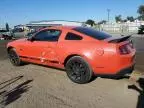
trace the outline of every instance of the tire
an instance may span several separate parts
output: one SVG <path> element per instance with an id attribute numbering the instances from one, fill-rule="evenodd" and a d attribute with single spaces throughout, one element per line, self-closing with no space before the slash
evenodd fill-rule
<path id="1" fill-rule="evenodd" d="M 90 82 L 91 78 L 92 78 L 93 74 L 92 70 L 89 65 L 82 57 L 78 56 L 75 56 L 71 58 L 67 61 L 65 68 L 66 68 L 67 75 L 71 81 L 72 81 L 79 84 L 84 84 Z"/>
<path id="2" fill-rule="evenodd" d="M 10 49 L 8 52 L 8 56 L 10 60 L 11 63 L 15 66 L 19 66 L 23 63 L 20 59 L 14 48 Z"/>

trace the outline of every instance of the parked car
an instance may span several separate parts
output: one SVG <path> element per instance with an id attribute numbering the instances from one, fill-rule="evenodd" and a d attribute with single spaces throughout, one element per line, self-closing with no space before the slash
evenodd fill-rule
<path id="1" fill-rule="evenodd" d="M 91 79 L 93 75 L 111 75 L 111 76 L 115 75 L 122 76 L 124 75 L 132 72 L 134 68 L 135 49 L 133 46 L 132 42 L 130 40 L 130 36 L 116 37 L 114 37 L 108 34 L 92 29 L 93 28 L 79 27 L 60 26 L 58 27 L 52 27 L 43 29 L 35 33 L 31 36 L 27 38 L 22 39 L 11 42 L 8 43 L 7 48 L 8 53 L 9 57 L 10 60 L 13 65 L 18 66 L 25 62 L 35 63 L 54 67 L 64 69 L 66 69 L 67 75 L 73 82 L 81 84 L 86 83 L 88 83 Z"/>
<path id="2" fill-rule="evenodd" d="M 144 34 L 144 25 L 141 25 L 138 30 L 138 34 Z"/>
<path id="3" fill-rule="evenodd" d="M 13 33 L 22 32 L 24 32 L 24 29 L 20 28 L 14 28 L 13 31 Z"/>
<path id="4" fill-rule="evenodd" d="M 12 31 L 2 30 L 0 30 L 0 38 L 6 40 L 11 40 L 12 39 L 14 34 L 13 35 Z"/>

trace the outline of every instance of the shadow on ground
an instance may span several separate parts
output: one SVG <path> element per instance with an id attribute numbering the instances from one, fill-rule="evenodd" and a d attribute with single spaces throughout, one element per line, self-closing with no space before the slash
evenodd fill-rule
<path id="1" fill-rule="evenodd" d="M 0 92 L 0 107 L 2 107 L 2 108 L 7 105 L 15 101 L 21 97 L 23 93 L 27 92 L 31 86 L 28 85 L 29 83 L 33 81 L 34 80 L 28 80 L 20 84 L 14 88 L 10 90 L 4 90 Z M 7 83 L 9 84 L 6 84 L 6 85 L 1 88 L 3 88 L 13 83 L 23 77 L 21 76 L 14 78 L 10 80 L 6 81 L 2 83 L 0 83 L 0 85 L 5 84 L 3 83 Z M 7 82 L 11 82 L 9 83 Z"/>
<path id="2" fill-rule="evenodd" d="M 17 81 L 22 78 L 23 78 L 23 76 L 20 76 L 13 78 L 9 80 L 5 81 L 1 83 L 0 82 L 0 86 L 2 85 L 4 86 L 0 87 L 0 90 L 4 88 Z"/>
<path id="3" fill-rule="evenodd" d="M 132 89 L 138 92 L 139 92 L 138 100 L 137 103 L 137 107 L 135 108 L 144 108 L 144 78 L 140 78 L 137 82 L 139 85 L 139 87 L 138 87 L 135 85 L 130 85 L 129 84 L 128 89 Z"/>

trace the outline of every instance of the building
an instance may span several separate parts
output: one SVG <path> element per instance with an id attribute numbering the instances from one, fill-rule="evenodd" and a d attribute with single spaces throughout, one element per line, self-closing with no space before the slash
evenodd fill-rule
<path id="1" fill-rule="evenodd" d="M 116 23 L 111 23 L 101 24 L 99 29 L 105 31 L 109 32 L 124 33 L 137 33 L 138 29 L 140 26 L 140 25 L 144 25 L 144 21 L 135 20 L 134 22 L 129 22 L 131 21 Z"/>
<path id="2" fill-rule="evenodd" d="M 84 22 L 73 21 L 61 20 L 44 20 L 40 21 L 32 21 L 28 24 L 25 25 L 31 29 L 38 29 L 52 26 L 85 26 Z"/>

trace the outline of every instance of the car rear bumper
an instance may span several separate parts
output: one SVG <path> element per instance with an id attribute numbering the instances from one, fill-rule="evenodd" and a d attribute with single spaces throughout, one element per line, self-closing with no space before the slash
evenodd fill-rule
<path id="1" fill-rule="evenodd" d="M 109 75 L 121 75 L 119 74 L 123 75 L 121 74 L 132 73 L 130 72 L 134 69 L 135 59 L 135 53 L 133 53 L 133 54 L 125 56 L 119 56 L 106 59 L 108 60 L 103 60 L 104 62 L 101 61 L 101 64 L 99 66 L 96 64 L 92 65 L 92 67 L 94 74 L 98 74 Z"/>
<path id="2" fill-rule="evenodd" d="M 122 69 L 119 71 L 118 71 L 116 75 L 121 76 L 128 75 L 132 73 L 134 69 L 135 65 L 134 63 L 132 66 Z"/>
<path id="3" fill-rule="evenodd" d="M 117 71 L 116 70 L 114 74 L 111 73 L 113 72 L 105 72 L 107 73 L 99 72 L 94 72 L 94 75 L 100 76 L 98 75 L 102 76 L 100 75 L 104 76 L 102 75 L 107 76 L 128 76 L 133 72 L 135 65 L 136 64 L 134 64 L 130 66 Z"/>

